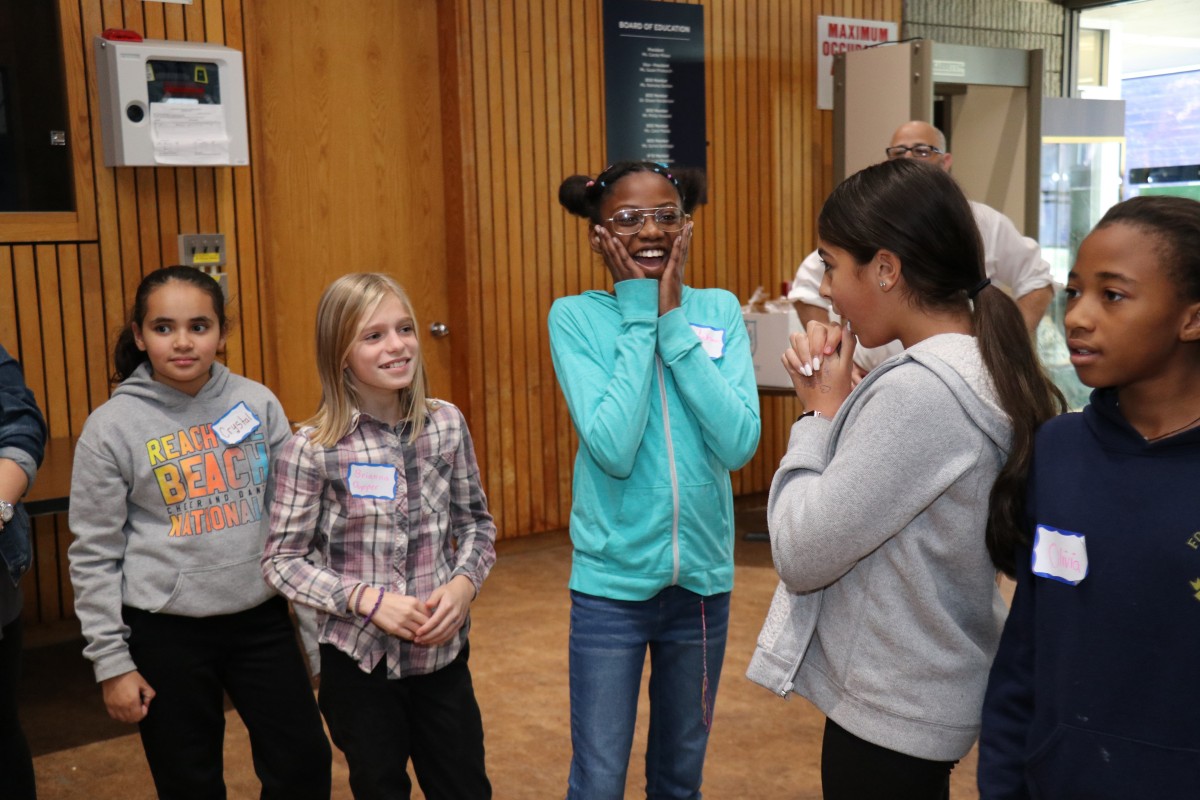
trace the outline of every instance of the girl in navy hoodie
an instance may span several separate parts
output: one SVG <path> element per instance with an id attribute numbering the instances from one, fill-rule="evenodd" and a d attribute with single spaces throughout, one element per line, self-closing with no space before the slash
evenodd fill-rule
<path id="1" fill-rule="evenodd" d="M 1179 197 L 1143 196 L 1113 206 L 1082 244 L 1068 280 L 1065 325 L 1072 362 L 1082 383 L 1094 388 L 1089 407 L 1047 422 L 1038 433 L 1026 507 L 1030 542 L 1018 548 L 1018 586 L 987 687 L 977 775 L 982 799 L 1011 798 L 1194 798 L 1200 786 L 1200 634 L 1200 330 L 1200 203 Z"/>

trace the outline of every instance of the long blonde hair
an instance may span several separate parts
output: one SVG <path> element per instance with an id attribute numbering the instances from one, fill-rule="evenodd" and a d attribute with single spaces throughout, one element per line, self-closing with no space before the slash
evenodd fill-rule
<path id="1" fill-rule="evenodd" d="M 340 277 L 326 288 L 319 303 L 316 328 L 317 366 L 322 388 L 322 400 L 317 413 L 301 425 L 314 428 L 310 439 L 320 446 L 331 447 L 351 431 L 360 400 L 344 365 L 360 330 L 386 296 L 394 295 L 403 303 L 417 328 L 415 315 L 406 292 L 392 277 L 379 273 L 352 273 Z M 400 391 L 401 407 L 405 409 L 404 421 L 408 423 L 410 443 L 419 436 L 424 426 L 428 407 L 426 372 L 422 355 L 418 352 L 413 380 L 409 387 Z"/>

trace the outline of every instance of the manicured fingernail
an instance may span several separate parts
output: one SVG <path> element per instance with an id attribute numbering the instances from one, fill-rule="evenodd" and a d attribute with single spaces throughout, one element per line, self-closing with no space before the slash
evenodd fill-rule
<path id="1" fill-rule="evenodd" d="M 813 358 L 812 366 L 814 371 L 818 371 L 820 368 L 820 357 L 818 356 Z"/>
<path id="2" fill-rule="evenodd" d="M 804 364 L 802 369 L 803 373 L 806 377 L 811 377 L 813 373 L 812 367 L 809 363 Z"/>

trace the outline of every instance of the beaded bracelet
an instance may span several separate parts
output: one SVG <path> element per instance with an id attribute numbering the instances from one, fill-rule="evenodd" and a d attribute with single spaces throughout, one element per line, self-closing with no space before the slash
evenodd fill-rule
<path id="1" fill-rule="evenodd" d="M 364 624 L 370 624 L 373 617 L 380 607 L 383 597 L 386 592 L 382 589 L 381 589 L 374 605 L 370 612 L 365 616 Z"/>

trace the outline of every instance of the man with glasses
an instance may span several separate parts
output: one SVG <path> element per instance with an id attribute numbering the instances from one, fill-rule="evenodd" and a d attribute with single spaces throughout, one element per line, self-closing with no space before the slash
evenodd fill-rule
<path id="1" fill-rule="evenodd" d="M 1031 333 L 1035 330 L 1053 295 L 1049 264 L 1042 259 L 1038 242 L 1021 235 L 1011 221 L 1001 213 L 981 203 L 970 201 L 982 238 L 987 276 L 1011 292 Z M 888 159 L 914 158 L 949 172 L 953 156 L 947 151 L 944 133 L 928 123 L 910 120 L 896 129 L 885 152 Z M 825 268 L 815 250 L 798 267 L 788 298 L 792 301 L 802 322 L 813 320 L 827 321 L 831 313 L 830 302 L 818 294 Z M 901 350 L 898 341 L 878 348 L 857 348 L 855 355 L 856 364 L 865 371 Z"/>

